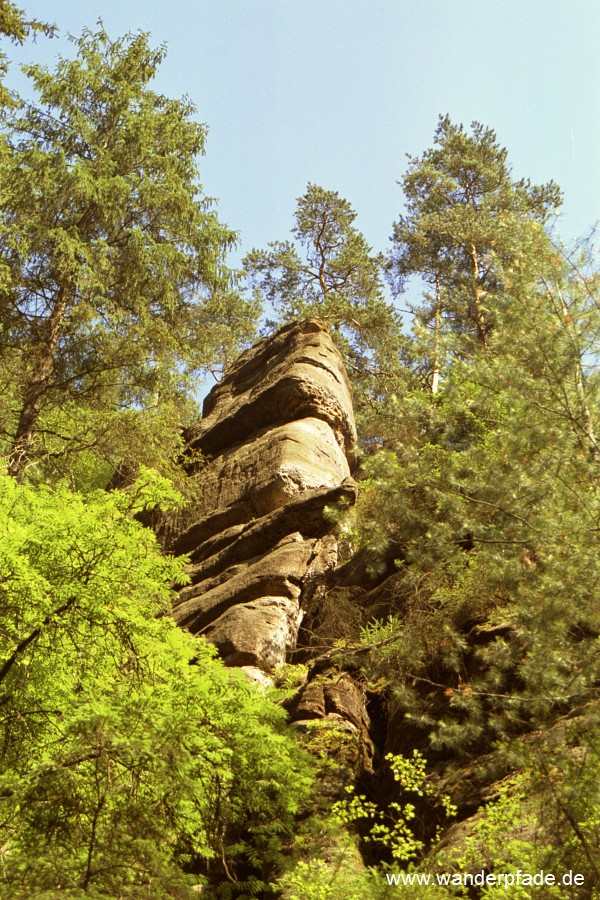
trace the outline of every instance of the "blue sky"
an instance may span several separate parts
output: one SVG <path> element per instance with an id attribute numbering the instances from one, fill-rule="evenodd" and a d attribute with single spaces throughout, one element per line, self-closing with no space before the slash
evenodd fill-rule
<path id="1" fill-rule="evenodd" d="M 210 0 L 28 0 L 17 0 L 30 15 L 57 22 L 62 35 L 57 41 L 40 38 L 20 51 L 8 50 L 13 58 L 51 63 L 58 53 L 71 54 L 65 35 L 94 25 L 100 15 L 111 36 L 141 29 L 150 32 L 155 43 L 167 42 L 169 51 L 155 87 L 170 96 L 189 95 L 198 108 L 198 119 L 209 125 L 208 152 L 200 168 L 206 193 L 217 198 L 221 218 L 240 233 L 241 245 L 237 258 L 250 249 L 289 236 L 296 199 L 310 180 L 347 198 L 358 212 L 357 223 L 375 249 L 386 251 L 393 221 L 403 207 L 398 181 L 406 168 L 406 153 L 417 155 L 430 146 L 438 115 L 448 113 L 455 122 L 480 121 L 496 130 L 500 142 L 508 148 L 514 175 L 537 183 L 555 179 L 566 195 L 559 230 L 567 241 L 585 234 L 600 216 L 600 3 L 596 0 Z"/>

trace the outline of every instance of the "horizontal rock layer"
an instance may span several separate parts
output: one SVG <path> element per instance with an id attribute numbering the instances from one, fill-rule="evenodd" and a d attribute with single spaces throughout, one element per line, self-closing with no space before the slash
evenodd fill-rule
<path id="1" fill-rule="evenodd" d="M 188 450 L 213 455 L 246 441 L 260 430 L 288 422 L 314 417 L 329 425 L 347 455 L 354 451 L 356 435 L 349 384 L 343 363 L 324 323 L 311 319 L 284 327 L 274 336 L 266 338 L 240 356 L 227 375 L 209 394 L 204 403 L 202 420 L 188 432 Z"/>
<path id="2" fill-rule="evenodd" d="M 202 420 L 188 431 L 183 463 L 196 483 L 198 499 L 188 514 L 186 525 L 170 542 L 172 552 L 189 554 L 189 584 L 180 591 L 172 615 L 181 626 L 213 642 L 226 663 L 268 673 L 286 661 L 288 654 L 294 649 L 307 592 L 337 564 L 337 545 L 332 509 L 355 502 L 357 488 L 350 475 L 356 437 L 349 385 L 342 361 L 324 323 L 314 319 L 290 325 L 245 352 L 205 400 Z"/>

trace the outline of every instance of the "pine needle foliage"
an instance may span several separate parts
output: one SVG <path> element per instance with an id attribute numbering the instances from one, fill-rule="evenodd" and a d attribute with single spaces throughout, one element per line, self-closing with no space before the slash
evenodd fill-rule
<path id="1" fill-rule="evenodd" d="M 309 183 L 303 196 L 298 198 L 292 231 L 293 241 L 273 242 L 264 250 L 253 250 L 244 258 L 244 267 L 249 285 L 267 309 L 276 312 L 271 326 L 312 316 L 330 323 L 334 340 L 343 353 L 354 394 L 355 413 L 365 444 L 377 432 L 373 412 L 384 405 L 391 377 L 401 379 L 408 345 L 399 314 L 385 296 L 383 284 L 384 260 L 382 254 L 375 254 L 355 224 L 356 214 L 350 203 L 336 192 Z"/>
<path id="2" fill-rule="evenodd" d="M 374 676 L 387 670 L 396 696 L 426 729 L 435 748 L 458 752 L 506 737 L 592 699 L 597 691 L 599 612 L 596 541 L 599 524 L 598 449 L 595 431 L 598 409 L 597 359 L 599 326 L 598 281 L 589 247 L 570 252 L 553 240 L 544 224 L 559 195 L 554 185 L 539 187 L 511 180 L 505 154 L 493 132 L 475 123 L 471 134 L 443 118 L 436 133 L 434 149 L 411 161 L 405 182 L 409 213 L 395 227 L 391 268 L 401 279 L 416 272 L 440 287 L 436 298 L 427 293 L 417 313 L 416 338 L 428 376 L 419 390 L 397 395 L 389 410 L 387 449 L 364 462 L 366 479 L 358 514 L 364 542 L 380 552 L 390 540 L 400 548 L 396 606 L 388 611 L 401 618 L 396 640 L 373 654 Z M 428 687 L 434 700 L 421 705 L 414 699 Z M 423 339 L 423 324 L 433 329 L 433 339 Z"/>

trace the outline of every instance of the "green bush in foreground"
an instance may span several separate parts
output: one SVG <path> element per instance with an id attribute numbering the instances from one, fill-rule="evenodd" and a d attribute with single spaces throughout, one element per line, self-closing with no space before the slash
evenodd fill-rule
<path id="1" fill-rule="evenodd" d="M 208 879 L 219 895 L 256 897 L 276 872 L 281 844 L 311 780 L 295 744 L 282 733 L 284 712 L 217 661 L 208 645 L 180 631 L 167 616 L 156 615 L 169 608 L 170 582 L 181 580 L 182 562 L 162 556 L 153 536 L 130 517 L 134 510 L 166 500 L 168 485 L 146 473 L 129 494 L 99 492 L 85 498 L 66 489 L 34 489 L 0 477 L 0 885 L 3 898 L 47 897 L 178 898 L 197 896 L 190 887 Z"/>

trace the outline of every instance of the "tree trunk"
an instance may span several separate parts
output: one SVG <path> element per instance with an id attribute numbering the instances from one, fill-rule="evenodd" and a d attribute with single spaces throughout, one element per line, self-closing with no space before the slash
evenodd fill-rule
<path id="1" fill-rule="evenodd" d="M 437 393 L 439 385 L 441 365 L 441 291 L 439 275 L 436 274 L 436 288 L 434 334 L 434 353 L 432 383 L 432 396 Z"/>
<path id="2" fill-rule="evenodd" d="M 592 412 L 587 400 L 585 386 L 585 378 L 582 361 L 583 353 L 573 319 L 563 293 L 557 285 L 557 291 L 561 308 L 561 316 L 573 349 L 573 356 L 575 368 L 575 388 L 580 407 L 581 426 L 585 435 L 585 442 L 587 451 L 592 458 L 597 459 L 600 450 L 595 432 Z M 545 288 L 552 299 L 552 294 L 548 284 L 544 281 Z"/>
<path id="3" fill-rule="evenodd" d="M 70 297 L 70 290 L 65 286 L 61 286 L 58 292 L 56 303 L 47 322 L 46 336 L 37 351 L 32 374 L 25 391 L 22 405 L 9 459 L 8 473 L 18 481 L 22 481 L 26 465 L 30 457 L 35 428 L 43 405 L 44 397 L 48 389 L 54 365 L 54 355 L 61 333 Z"/>
<path id="4" fill-rule="evenodd" d="M 487 326 L 481 304 L 481 299 L 486 292 L 479 286 L 479 280 L 480 274 L 478 257 L 475 245 L 471 243 L 468 250 L 472 265 L 472 280 L 473 306 L 478 338 L 483 348 L 487 348 Z"/>

